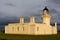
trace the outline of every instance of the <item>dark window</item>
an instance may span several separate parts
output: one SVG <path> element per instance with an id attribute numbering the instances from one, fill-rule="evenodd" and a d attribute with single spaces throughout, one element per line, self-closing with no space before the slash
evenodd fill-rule
<path id="1" fill-rule="evenodd" d="M 12 31 L 14 31 L 14 27 L 12 27 Z"/>
<path id="2" fill-rule="evenodd" d="M 23 26 L 23 30 L 24 32 L 24 28 Z"/>
<path id="3" fill-rule="evenodd" d="M 18 30 L 19 32 L 19 27 L 17 28 Z"/>
<path id="4" fill-rule="evenodd" d="M 37 27 L 37 31 L 39 31 L 39 27 Z"/>

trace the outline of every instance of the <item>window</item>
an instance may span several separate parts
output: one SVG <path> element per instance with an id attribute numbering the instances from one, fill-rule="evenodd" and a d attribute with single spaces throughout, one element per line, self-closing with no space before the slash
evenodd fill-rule
<path id="1" fill-rule="evenodd" d="M 17 27 L 18 32 L 19 31 L 19 27 Z"/>
<path id="2" fill-rule="evenodd" d="M 23 30 L 24 32 L 24 28 L 23 26 Z"/>
<path id="3" fill-rule="evenodd" d="M 12 27 L 12 31 L 14 31 L 14 27 Z"/>
<path id="4" fill-rule="evenodd" d="M 39 31 L 39 27 L 37 27 L 37 31 Z"/>

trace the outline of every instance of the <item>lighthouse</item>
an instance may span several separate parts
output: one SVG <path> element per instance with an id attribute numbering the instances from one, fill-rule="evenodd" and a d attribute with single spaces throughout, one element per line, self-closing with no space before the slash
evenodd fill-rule
<path id="1" fill-rule="evenodd" d="M 47 7 L 46 6 L 43 10 L 43 12 L 42 19 L 44 24 L 50 25 L 50 20 L 51 16 L 49 15 L 49 11 Z"/>

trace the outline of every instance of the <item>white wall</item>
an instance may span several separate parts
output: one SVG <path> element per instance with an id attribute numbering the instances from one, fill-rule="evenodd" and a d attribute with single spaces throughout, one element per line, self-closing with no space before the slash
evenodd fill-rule
<path id="1" fill-rule="evenodd" d="M 55 27 L 52 28 L 52 26 L 44 24 L 37 23 L 35 24 L 31 24 L 25 23 L 27 24 L 22 24 L 18 23 L 20 24 L 10 24 L 7 26 L 5 26 L 5 33 L 10 34 L 28 34 L 39 35 L 43 35 L 52 34 L 56 34 L 57 32 L 57 28 Z M 52 31 L 52 29 L 53 29 L 53 30 Z"/>

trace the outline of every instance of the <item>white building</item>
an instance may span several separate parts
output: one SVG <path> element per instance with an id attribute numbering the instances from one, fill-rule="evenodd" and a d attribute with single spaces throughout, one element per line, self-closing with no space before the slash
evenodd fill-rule
<path id="1" fill-rule="evenodd" d="M 35 23 L 34 16 L 31 16 L 30 18 L 30 22 L 28 23 L 24 23 L 24 17 L 20 17 L 20 22 L 19 23 L 9 24 L 5 26 L 5 34 L 22 34 L 35 35 L 48 35 L 57 34 L 57 24 L 55 22 L 55 26 L 50 25 L 50 21 L 51 17 L 49 14 L 49 11 L 46 6 L 43 10 L 43 13 L 42 18 L 43 22 L 41 23 Z"/>

